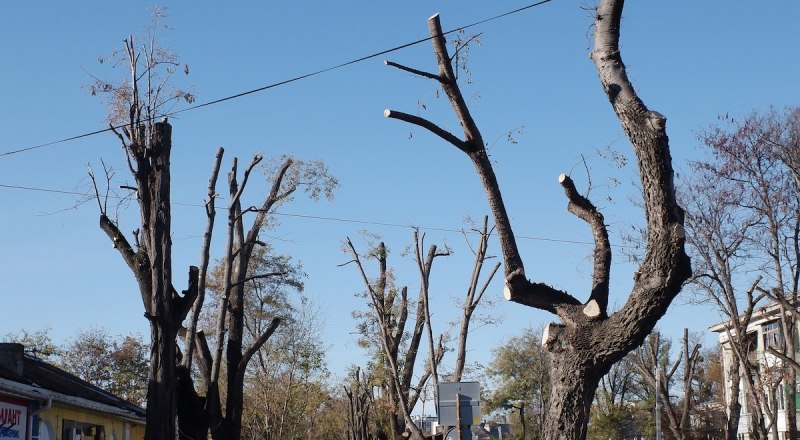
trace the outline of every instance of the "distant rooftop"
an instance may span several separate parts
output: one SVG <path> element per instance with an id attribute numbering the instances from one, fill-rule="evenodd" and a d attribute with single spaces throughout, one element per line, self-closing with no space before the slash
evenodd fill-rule
<path id="1" fill-rule="evenodd" d="M 143 421 L 145 416 L 145 410 L 138 406 L 87 382 L 74 375 L 34 357 L 24 353 L 24 348 L 21 344 L 7 343 L 0 343 L 0 391 L 15 395 L 19 397 L 34 399 L 50 399 L 54 401 L 99 411 L 112 413 L 135 420 Z"/>

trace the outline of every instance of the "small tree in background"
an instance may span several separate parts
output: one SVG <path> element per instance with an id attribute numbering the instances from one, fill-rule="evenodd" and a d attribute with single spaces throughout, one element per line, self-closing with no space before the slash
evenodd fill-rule
<path id="1" fill-rule="evenodd" d="M 415 231 L 414 242 L 420 277 L 420 286 L 412 331 L 407 333 L 406 327 L 412 305 L 408 297 L 407 287 L 396 287 L 392 271 L 388 265 L 388 251 L 383 241 L 367 252 L 366 258 L 374 259 L 378 264 L 378 274 L 373 280 L 368 276 L 360 255 L 350 239 L 346 240 L 346 249 L 351 255 L 365 287 L 365 297 L 368 301 L 369 312 L 355 312 L 355 316 L 361 320 L 358 324 L 361 337 L 360 344 L 370 349 L 374 358 L 370 374 L 380 381 L 380 386 L 387 397 L 390 435 L 397 437 L 410 429 L 412 438 L 421 440 L 423 434 L 411 419 L 411 412 L 421 396 L 421 392 L 431 377 L 436 384 L 436 368 L 444 355 L 444 336 L 439 336 L 437 348 L 430 353 L 426 366 L 416 383 L 412 384 L 417 357 L 425 326 L 430 326 L 430 313 L 426 309 L 429 298 L 430 275 L 435 258 L 449 255 L 449 250 L 442 251 L 435 245 L 430 246 L 423 261 L 422 254 L 425 239 Z M 433 347 L 433 336 L 429 329 L 429 344 Z"/>
<path id="2" fill-rule="evenodd" d="M 148 361 L 149 348 L 139 335 L 112 336 L 105 329 L 99 328 L 79 331 L 60 347 L 54 344 L 50 336 L 50 327 L 31 332 L 22 329 L 15 333 L 6 334 L 4 341 L 23 344 L 27 354 L 59 367 L 89 383 L 137 405 L 143 406 L 146 402 L 146 392 L 149 368 Z"/>
<path id="3" fill-rule="evenodd" d="M 129 335 L 114 339 L 105 329 L 80 330 L 63 348 L 58 364 L 64 369 L 91 383 L 124 399 L 141 406 L 146 404 L 146 393 L 149 368 L 148 359 L 149 348 L 139 335 Z"/>
<path id="4" fill-rule="evenodd" d="M 493 351 L 493 358 L 487 369 L 488 375 L 498 383 L 492 392 L 486 404 L 486 412 L 501 410 L 516 412 L 518 416 L 519 439 L 542 439 L 543 422 L 550 392 L 550 375 L 548 354 L 540 344 L 541 332 L 528 328 L 519 336 L 515 336 Z"/>
<path id="5" fill-rule="evenodd" d="M 34 357 L 48 362 L 52 361 L 60 355 L 60 349 L 52 340 L 49 333 L 52 329 L 48 326 L 47 328 L 31 331 L 25 329 L 21 329 L 15 332 L 8 332 L 3 338 L 3 342 L 10 342 L 22 344 L 24 347 L 25 353 Z"/>
<path id="6" fill-rule="evenodd" d="M 775 304 L 775 321 L 780 335 L 795 335 L 800 278 L 800 176 L 800 109 L 789 108 L 784 111 L 753 112 L 740 120 L 724 116 L 719 123 L 700 134 L 700 140 L 713 159 L 692 163 L 693 175 L 684 187 L 683 196 L 690 213 L 687 219 L 692 254 L 700 269 L 691 282 L 695 289 L 715 304 L 724 318 L 722 325 L 728 341 L 723 346 L 731 386 L 728 408 L 727 439 L 736 438 L 741 406 L 737 397 L 741 393 L 746 395 L 754 435 L 763 438 L 777 434 L 777 419 L 783 416 L 791 438 L 796 437 L 796 392 L 783 396 L 785 384 L 796 384 L 797 378 L 796 339 L 791 337 L 779 337 L 779 342 L 765 348 L 765 353 L 754 353 L 756 343 L 747 332 L 747 327 L 766 298 Z M 785 411 L 779 412 L 776 404 L 780 399 L 786 403 Z M 739 390 L 740 378 L 744 388 Z"/>

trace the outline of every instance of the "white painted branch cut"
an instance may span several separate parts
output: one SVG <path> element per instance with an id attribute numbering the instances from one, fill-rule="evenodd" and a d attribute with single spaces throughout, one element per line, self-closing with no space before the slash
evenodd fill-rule
<path id="1" fill-rule="evenodd" d="M 599 316 L 601 312 L 599 305 L 595 299 L 591 299 L 585 306 L 583 309 L 583 313 L 587 316 L 591 318 L 595 318 Z"/>

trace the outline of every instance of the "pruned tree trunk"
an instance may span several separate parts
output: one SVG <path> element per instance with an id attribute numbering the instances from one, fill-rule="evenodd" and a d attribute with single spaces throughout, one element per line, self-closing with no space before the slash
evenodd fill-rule
<path id="1" fill-rule="evenodd" d="M 392 435 L 398 439 L 408 430 L 412 439 L 422 440 L 423 434 L 410 417 L 423 389 L 443 357 L 445 352 L 441 338 L 434 352 L 430 354 L 426 368 L 420 376 L 416 386 L 411 385 L 416 359 L 424 328 L 430 315 L 426 311 L 430 272 L 435 257 L 448 255 L 447 251 L 438 251 L 435 245 L 431 246 L 424 260 L 420 259 L 423 240 L 415 233 L 415 246 L 421 283 L 413 333 L 409 336 L 405 332 L 409 305 L 406 286 L 400 289 L 400 298 L 389 282 L 390 275 L 387 260 L 387 250 L 385 244 L 381 242 L 371 254 L 378 261 L 379 271 L 376 281 L 371 281 L 367 275 L 360 256 L 350 239 L 346 238 L 346 245 L 351 254 L 366 289 L 371 309 L 371 316 L 378 331 L 377 339 L 379 356 L 384 362 L 386 389 L 392 409 L 390 420 Z M 401 353 L 400 349 L 403 339 L 410 336 L 405 353 Z M 429 342 L 433 339 L 432 333 L 429 333 Z"/>
<path id="2" fill-rule="evenodd" d="M 121 142 L 126 154 L 130 171 L 136 183 L 136 194 L 142 226 L 134 232 L 133 246 L 120 230 L 118 224 L 107 216 L 104 203 L 100 203 L 100 227 L 108 236 L 136 278 L 143 302 L 146 317 L 150 323 L 151 341 L 150 370 L 147 395 L 147 419 L 145 439 L 175 439 L 177 410 L 175 369 L 176 361 L 176 338 L 179 328 L 198 292 L 197 280 L 198 268 L 192 267 L 189 272 L 189 288 L 179 295 L 172 284 L 170 178 L 171 127 L 166 121 L 154 123 L 148 114 L 143 115 L 137 87 L 137 54 L 132 40 L 126 41 L 130 60 L 133 92 L 128 124 L 123 127 L 125 136 L 114 130 Z"/>
<path id="3" fill-rule="evenodd" d="M 734 359 L 728 371 L 727 377 L 730 379 L 730 388 L 725 387 L 726 390 L 730 390 L 726 394 L 727 403 L 725 427 L 725 440 L 738 440 L 738 428 L 741 414 L 742 406 L 739 401 L 740 389 L 740 373 L 739 362 Z M 722 382 L 724 384 L 724 376 Z"/>
<path id="4" fill-rule="evenodd" d="M 495 221 L 505 263 L 506 299 L 553 313 L 562 319 L 560 324 L 552 324 L 545 343 L 552 355 L 551 397 L 543 432 L 546 439 L 570 440 L 585 439 L 590 408 L 598 383 L 612 365 L 642 343 L 663 315 L 691 272 L 689 260 L 684 251 L 683 211 L 676 202 L 665 117 L 647 108 L 637 95 L 627 77 L 619 49 L 619 28 L 623 4 L 622 0 L 602 0 L 596 15 L 595 46 L 591 56 L 599 72 L 601 83 L 634 149 L 639 167 L 647 226 L 647 253 L 634 278 L 634 286 L 627 302 L 619 311 L 609 316 L 607 308 L 611 252 L 603 216 L 589 200 L 577 193 L 571 179 L 563 175 L 560 180 L 569 201 L 568 210 L 588 223 L 595 238 L 594 269 L 591 290 L 585 302 L 543 283 L 528 280 L 496 178 L 481 135 L 457 84 L 438 15 L 429 18 L 429 28 L 439 68 L 437 75 L 391 63 L 387 64 L 437 81 L 444 90 L 461 123 L 464 140 L 423 118 L 387 109 L 383 115 L 423 127 L 455 146 L 470 158 L 484 187 Z"/>
<path id="5" fill-rule="evenodd" d="M 347 418 L 348 425 L 347 430 L 347 440 L 370 440 L 369 429 L 369 416 L 371 401 L 371 394 L 361 379 L 359 368 L 354 372 L 352 382 L 349 388 L 344 388 L 349 404 Z"/>

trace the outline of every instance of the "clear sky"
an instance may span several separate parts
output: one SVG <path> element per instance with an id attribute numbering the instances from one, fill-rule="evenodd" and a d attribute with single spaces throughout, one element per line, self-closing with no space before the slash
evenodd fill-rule
<path id="1" fill-rule="evenodd" d="M 464 154 L 424 131 L 383 117 L 385 107 L 421 115 L 457 132 L 458 125 L 445 99 L 437 98 L 435 84 L 385 66 L 381 57 L 259 93 L 173 117 L 173 201 L 189 205 L 202 203 L 214 153 L 221 145 L 245 162 L 257 151 L 267 155 L 290 153 L 302 159 L 323 159 L 342 184 L 333 203 L 297 201 L 281 212 L 325 219 L 282 216 L 280 226 L 270 233 L 276 249 L 301 259 L 309 275 L 305 292 L 323 311 L 329 365 L 336 374 L 363 360 L 354 340 L 351 311 L 366 305 L 353 295 L 362 290 L 359 277 L 341 250 L 341 240 L 365 229 L 385 237 L 399 281 L 415 293 L 418 283 L 413 262 L 401 253 L 411 241 L 410 224 L 428 228 L 428 243 L 449 244 L 456 255 L 437 261 L 431 281 L 436 333 L 458 316 L 451 299 L 463 296 L 471 269 L 471 255 L 460 233 L 465 217 L 480 218 L 489 211 L 476 175 Z M 569 214 L 556 176 L 571 172 L 580 189 L 588 187 L 582 156 L 590 166 L 596 204 L 603 207 L 613 238 L 642 217 L 629 203 L 635 176 L 632 164 L 621 169 L 593 152 L 607 146 L 630 157 L 630 148 L 601 89 L 587 52 L 591 46 L 591 14 L 583 1 L 557 0 L 468 30 L 466 34 L 483 33 L 468 55 L 472 83 L 463 87 L 491 152 L 530 278 L 560 287 L 583 299 L 588 295 L 591 245 L 590 229 Z M 16 186 L 71 192 L 87 191 L 86 164 L 98 166 L 101 158 L 124 172 L 123 155 L 116 137 L 107 133 L 0 158 L 0 290 L 4 310 L 0 332 L 50 327 L 57 342 L 74 334 L 77 329 L 102 326 L 114 333 L 149 332 L 133 276 L 98 227 L 98 208 L 91 203 L 76 207 L 76 195 L 10 188 Z M 698 155 L 694 133 L 716 120 L 718 114 L 740 115 L 753 109 L 798 104 L 800 59 L 797 31 L 800 3 L 792 1 L 729 1 L 627 2 L 621 46 L 631 79 L 648 106 L 666 115 L 676 170 L 687 169 L 686 161 Z M 173 30 L 162 34 L 161 43 L 175 51 L 192 72 L 183 82 L 191 85 L 201 103 L 319 70 L 428 36 L 426 18 L 439 11 L 446 31 L 524 6 L 528 1 L 410 1 L 396 2 L 239 2 L 236 6 L 214 2 L 167 2 L 167 23 Z M 153 13 L 149 2 L 4 2 L 0 22 L 0 154 L 104 128 L 104 104 L 85 89 L 93 76 L 112 78 L 125 73 L 96 60 L 119 48 L 127 34 L 140 34 Z M 498 305 L 487 311 L 496 325 L 475 330 L 470 360 L 487 363 L 491 349 L 529 326 L 539 327 L 553 318 L 546 313 L 503 302 L 499 279 L 488 292 Z M 204 219 L 202 208 L 182 205 L 174 207 L 175 286 L 183 287 L 187 265 L 197 264 Z M 702 332 L 719 317 L 711 308 L 682 305 L 683 295 L 659 326 L 674 337 L 685 327 Z M 436 69 L 429 42 L 384 56 L 390 60 L 424 70 Z M 630 289 L 633 267 L 617 252 L 612 275 L 613 304 L 622 305 Z M 131 210 L 122 216 L 125 232 L 137 227 Z M 250 205 L 260 197 L 250 190 Z M 506 141 L 510 131 L 517 143 Z"/>

